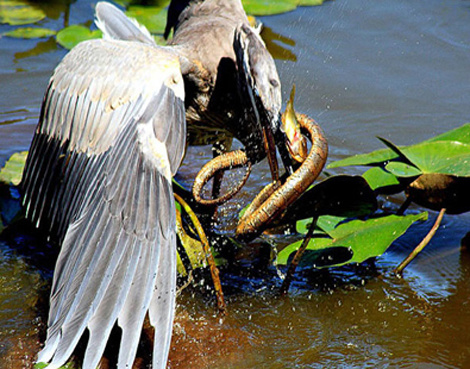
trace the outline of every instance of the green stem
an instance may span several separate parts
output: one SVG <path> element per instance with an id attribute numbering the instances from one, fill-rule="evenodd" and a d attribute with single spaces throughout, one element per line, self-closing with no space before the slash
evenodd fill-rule
<path id="1" fill-rule="evenodd" d="M 317 223 L 318 217 L 314 217 L 306 235 L 301 245 L 295 254 L 290 264 L 285 278 L 282 284 L 280 292 L 282 296 L 287 294 L 294 275 L 296 269 L 312 237 Z"/>

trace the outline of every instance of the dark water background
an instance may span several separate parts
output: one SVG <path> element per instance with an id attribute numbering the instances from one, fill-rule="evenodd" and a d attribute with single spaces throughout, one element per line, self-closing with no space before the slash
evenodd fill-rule
<path id="1" fill-rule="evenodd" d="M 280 281 L 275 271 L 269 277 L 226 275 L 224 283 L 228 288 L 229 315 L 220 321 L 210 300 L 184 293 L 179 299 L 176 333 L 179 341 L 172 349 L 172 368 L 470 368 L 470 251 L 461 249 L 461 240 L 470 229 L 470 215 L 445 216 L 443 224 L 426 250 L 406 271 L 402 281 L 393 277 L 391 271 L 428 231 L 437 214 L 430 211 L 430 221 L 414 227 L 394 244 L 376 263 L 376 270 L 340 270 L 333 272 L 333 281 L 325 288 L 316 275 L 306 275 L 298 280 L 287 299 L 278 298 L 274 292 Z M 382 147 L 376 136 L 384 137 L 397 144 L 411 144 L 457 127 L 470 120 L 470 0 L 394 0 L 335 0 L 318 7 L 304 8 L 282 15 L 260 18 L 265 25 L 296 44 L 286 45 L 297 61 L 277 60 L 285 101 L 293 81 L 297 87 L 296 109 L 315 118 L 324 129 L 330 144 L 330 161 Z M 0 37 L 0 165 L 14 152 L 28 149 L 47 82 L 54 68 L 66 52 L 50 40 L 19 40 Z M 44 271 L 15 249 L 14 243 L 2 242 L 0 246 L 0 358 L 0 367 L 25 367 L 36 350 L 37 313 L 34 309 L 39 289 L 44 287 Z M 265 183 L 267 163 L 261 163 L 239 200 L 227 206 L 221 214 L 230 223 L 239 208 Z M 190 150 L 180 176 L 188 182 L 210 155 L 210 147 L 195 147 Z M 43 5 L 49 15 L 44 26 L 61 29 L 67 5 L 59 1 Z M 92 1 L 78 1 L 70 6 L 70 25 L 92 20 Z M 395 208 L 402 198 L 384 199 L 386 207 Z M 333 173 L 360 173 L 359 168 L 345 168 Z M 0 33 L 11 28 L 1 24 Z"/>

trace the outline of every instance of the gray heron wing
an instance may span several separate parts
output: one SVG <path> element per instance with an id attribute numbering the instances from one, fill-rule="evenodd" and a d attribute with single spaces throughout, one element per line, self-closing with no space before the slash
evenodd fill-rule
<path id="1" fill-rule="evenodd" d="M 179 166 L 185 151 L 184 90 L 178 58 L 167 50 L 135 42 L 95 40 L 80 44 L 70 52 L 58 66 L 51 80 L 44 101 L 41 117 L 30 152 L 23 181 L 24 201 L 28 217 L 38 223 L 57 222 L 56 227 L 63 228 L 63 240 L 54 275 L 46 343 L 37 360 L 61 366 L 69 357 L 86 328 L 90 332 L 83 368 L 95 368 L 103 352 L 110 332 L 116 322 L 123 330 L 118 361 L 119 368 L 131 366 L 134 359 L 145 314 L 149 311 L 150 321 L 155 327 L 155 335 L 162 344 L 155 349 L 154 368 L 164 368 L 169 347 L 174 309 L 176 271 L 175 217 L 171 178 Z"/>
<path id="2" fill-rule="evenodd" d="M 96 40 L 80 44 L 62 60 L 56 69 L 50 81 L 43 103 L 40 118 L 30 150 L 22 180 L 23 204 L 27 217 L 39 228 L 45 229 L 52 238 L 60 242 L 63 238 L 66 228 L 75 218 L 82 204 L 84 196 L 94 182 L 94 178 L 99 171 L 102 164 L 97 158 L 107 151 L 115 140 L 123 125 L 143 109 L 146 101 L 151 98 L 155 90 L 162 82 L 162 72 L 159 63 L 154 63 L 160 53 L 169 53 L 162 49 L 132 42 L 124 42 Z M 159 128 L 163 141 L 179 142 L 180 130 L 171 129 L 170 124 Z M 180 145 L 172 150 L 173 160 L 172 173 L 179 162 L 177 157 L 183 155 L 183 149 Z"/>
<path id="3" fill-rule="evenodd" d="M 141 25 L 136 21 L 128 17 L 120 10 L 112 4 L 105 2 L 98 2 L 95 9 L 95 23 L 102 31 L 105 38 L 120 40 L 135 41 L 145 43 L 151 45 L 156 45 L 155 40 L 145 26 Z"/>

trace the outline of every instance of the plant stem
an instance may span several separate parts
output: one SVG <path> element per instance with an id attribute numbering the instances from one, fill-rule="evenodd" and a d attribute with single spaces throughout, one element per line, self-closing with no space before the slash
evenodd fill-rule
<path id="1" fill-rule="evenodd" d="M 408 208 L 412 201 L 411 197 L 409 196 L 407 196 L 404 203 L 402 204 L 397 212 L 397 215 L 403 215 L 404 213 Z"/>
<path id="2" fill-rule="evenodd" d="M 285 278 L 282 284 L 280 291 L 280 295 L 286 295 L 288 291 L 296 269 L 306 248 L 312 237 L 318 218 L 319 217 L 314 217 L 306 235 L 301 245 L 295 254 L 290 264 Z"/>
<path id="3" fill-rule="evenodd" d="M 404 269 L 424 248 L 430 241 L 438 229 L 446 210 L 444 207 L 440 211 L 436 220 L 430 231 L 428 233 L 423 239 L 420 243 L 408 256 L 394 271 L 395 275 L 400 278 Z"/>
<path id="4" fill-rule="evenodd" d="M 217 305 L 220 313 L 225 314 L 226 310 L 226 306 L 219 276 L 219 272 L 217 267 L 208 241 L 204 231 L 196 215 L 190 207 L 182 197 L 175 193 L 174 194 L 175 198 L 185 210 L 189 216 L 197 232 L 203 247 L 206 259 L 209 265 L 212 278 L 216 295 Z"/>

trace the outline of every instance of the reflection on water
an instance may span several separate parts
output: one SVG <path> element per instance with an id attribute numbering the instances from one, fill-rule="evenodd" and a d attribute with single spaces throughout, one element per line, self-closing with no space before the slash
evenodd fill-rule
<path id="1" fill-rule="evenodd" d="M 361 368 L 365 367 L 470 368 L 470 253 L 460 248 L 460 241 L 469 230 L 470 215 L 445 216 L 443 225 L 421 256 L 408 267 L 402 280 L 394 278 L 391 271 L 429 230 L 436 214 L 432 211 L 429 222 L 416 225 L 377 261 L 375 268 L 366 267 L 335 270 L 328 274 L 305 271 L 299 274 L 288 298 L 280 298 L 275 294 L 281 282 L 275 268 L 247 268 L 261 253 L 255 246 L 235 270 L 222 270 L 222 277 L 229 304 L 229 314 L 221 322 L 209 298 L 186 290 L 180 298 L 171 361 L 171 368 Z M 330 160 L 379 148 L 381 144 L 374 136 L 379 135 L 399 144 L 418 142 L 470 121 L 470 85 L 467 81 L 470 68 L 470 9 L 468 1 L 370 0 L 335 0 L 313 8 L 300 8 L 291 13 L 262 18 L 270 48 L 277 57 L 286 100 L 292 82 L 297 86 L 296 108 L 318 120 L 330 140 Z M 65 53 L 53 40 L 17 40 L 0 37 L 0 165 L 13 153 L 28 148 L 47 81 L 55 66 Z M 0 355 L 6 367 L 26 367 L 28 362 L 20 360 L 37 352 L 38 342 L 35 303 L 46 278 L 26 246 L 19 250 L 16 243 L 7 241 L 0 244 Z M 72 3 L 70 15 L 64 13 L 68 1 L 43 4 L 48 17 L 41 25 L 60 30 L 66 21 L 73 24 L 91 21 L 92 1 L 80 1 Z M 242 195 L 221 210 L 222 219 L 229 224 L 235 220 L 239 209 L 260 189 L 269 177 L 266 163 L 260 163 L 255 169 Z M 188 184 L 212 153 L 209 146 L 191 147 L 178 177 Z M 393 207 L 397 200 L 384 200 Z M 10 28 L 0 24 L 0 33 Z"/>

